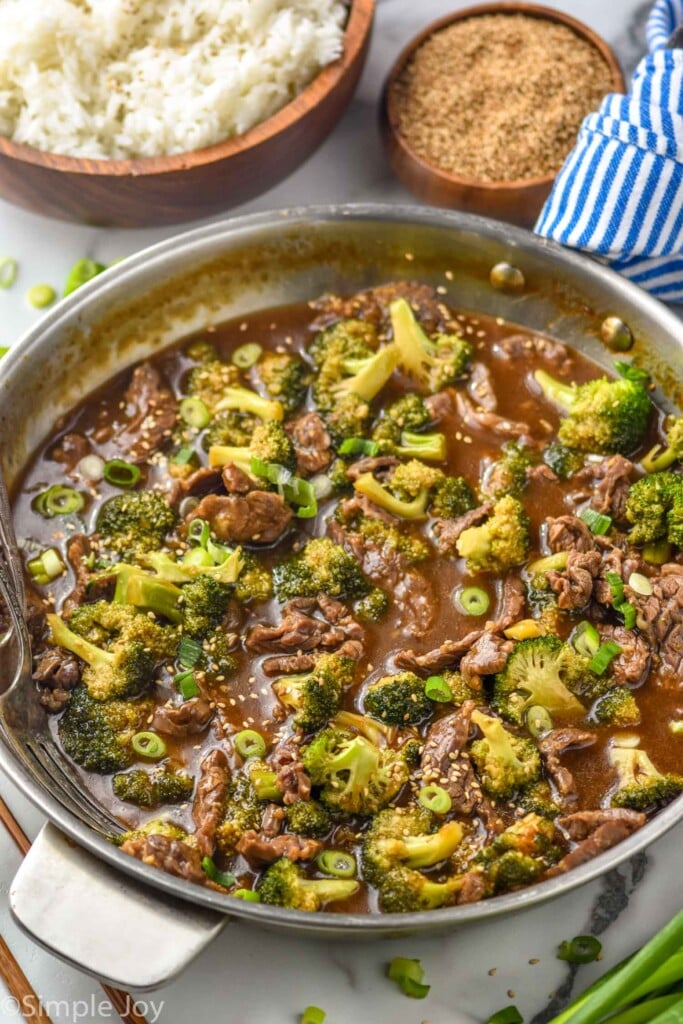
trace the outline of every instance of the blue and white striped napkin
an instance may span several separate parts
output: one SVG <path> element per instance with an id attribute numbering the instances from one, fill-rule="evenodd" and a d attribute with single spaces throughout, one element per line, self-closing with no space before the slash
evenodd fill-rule
<path id="1" fill-rule="evenodd" d="M 666 43 L 673 31 L 683 23 L 683 0 L 657 0 L 647 22 L 647 38 L 651 53 L 641 61 L 635 73 L 630 94 L 626 96 L 611 94 L 604 99 L 599 110 L 586 118 L 580 130 L 577 145 L 565 163 L 535 227 L 539 234 L 606 259 L 616 270 L 667 302 L 683 302 L 683 50 L 665 50 Z"/>

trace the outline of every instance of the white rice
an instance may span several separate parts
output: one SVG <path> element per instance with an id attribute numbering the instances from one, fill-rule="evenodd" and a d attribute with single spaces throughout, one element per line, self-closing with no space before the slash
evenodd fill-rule
<path id="1" fill-rule="evenodd" d="M 0 0 L 0 135 L 54 153 L 93 158 L 130 158 L 156 156 L 195 150 L 234 136 L 265 120 L 292 99 L 314 78 L 321 68 L 341 56 L 347 5 L 337 0 L 7 0 Z"/>

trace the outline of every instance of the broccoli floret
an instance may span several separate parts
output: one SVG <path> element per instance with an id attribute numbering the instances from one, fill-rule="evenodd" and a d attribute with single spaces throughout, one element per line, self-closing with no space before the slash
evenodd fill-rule
<path id="1" fill-rule="evenodd" d="M 328 810 L 319 802 L 315 800 L 300 800 L 286 808 L 286 821 L 289 831 L 308 837 L 321 838 L 326 836 L 332 828 L 332 819 Z"/>
<path id="2" fill-rule="evenodd" d="M 430 422 L 432 417 L 422 397 L 414 393 L 408 393 L 389 405 L 385 410 L 373 429 L 372 438 L 380 447 L 381 452 L 393 453 L 401 442 L 401 437 L 404 432 L 414 433 L 423 430 Z"/>
<path id="3" fill-rule="evenodd" d="M 364 836 L 362 847 L 362 872 L 365 879 L 376 885 L 381 885 L 386 875 L 397 867 L 417 869 L 430 867 L 448 859 L 459 845 L 463 837 L 463 826 L 458 822 L 450 821 L 435 831 L 433 817 L 429 812 L 417 807 L 385 809 L 376 815 Z"/>
<path id="4" fill-rule="evenodd" d="M 354 616 L 364 622 L 376 622 L 387 612 L 390 602 L 390 600 L 386 592 L 376 587 L 371 589 L 367 595 L 354 603 Z"/>
<path id="5" fill-rule="evenodd" d="M 483 789 L 490 795 L 501 800 L 509 799 L 515 793 L 536 781 L 541 774 L 542 767 L 539 751 L 531 740 L 515 736 L 505 729 L 501 721 L 475 710 L 472 715 L 472 722 L 483 732 L 483 738 L 474 741 L 471 746 L 470 754 L 479 775 Z"/>
<path id="6" fill-rule="evenodd" d="M 248 777 L 257 799 L 266 802 L 281 802 L 283 798 L 283 793 L 278 782 L 278 773 L 271 768 L 266 762 L 256 759 L 249 759 L 247 766 Z"/>
<path id="7" fill-rule="evenodd" d="M 260 357 L 256 368 L 263 384 L 269 395 L 282 403 L 287 413 L 291 413 L 302 404 L 306 396 L 309 384 L 310 374 L 307 366 L 299 356 L 292 353 L 266 352 Z"/>
<path id="8" fill-rule="evenodd" d="M 224 815 L 216 831 L 216 844 L 219 851 L 227 856 L 234 854 L 236 845 L 243 833 L 260 828 L 263 810 L 252 782 L 248 776 L 240 772 L 234 776 L 229 785 L 225 805 Z"/>
<path id="9" fill-rule="evenodd" d="M 529 545 L 529 520 L 521 503 L 509 494 L 495 502 L 492 514 L 482 525 L 470 527 L 461 533 L 456 543 L 457 553 L 467 560 L 467 571 L 472 574 L 489 571 L 500 573 L 524 562 L 527 556 Z"/>
<path id="10" fill-rule="evenodd" d="M 233 411 L 226 411 L 216 415 L 205 430 L 202 439 L 202 448 L 208 452 L 213 446 L 230 446 L 244 448 L 249 446 L 253 434 L 260 421 L 256 417 Z"/>
<path id="11" fill-rule="evenodd" d="M 359 883 L 353 880 L 336 879 L 310 879 L 305 876 L 301 868 L 286 858 L 281 858 L 266 870 L 257 887 L 262 903 L 299 910 L 318 911 L 324 904 L 348 899 L 360 889 Z"/>
<path id="12" fill-rule="evenodd" d="M 295 711 L 294 724 L 307 732 L 312 732 L 326 725 L 331 717 L 339 710 L 344 689 L 353 683 L 355 663 L 351 659 L 330 654 L 320 656 L 312 671 L 306 674 L 285 676 L 273 683 L 272 688 L 279 700 L 289 709 Z"/>
<path id="13" fill-rule="evenodd" d="M 101 535 L 100 554 L 135 561 L 142 553 L 160 548 L 167 534 L 176 526 L 176 515 L 161 495 L 152 491 L 133 491 L 117 495 L 107 500 L 102 506 L 97 517 L 96 530 Z"/>
<path id="14" fill-rule="evenodd" d="M 114 794 L 121 801 L 131 803 L 139 807 L 151 808 L 164 804 L 174 804 L 186 802 L 192 797 L 194 786 L 193 779 L 184 773 L 156 768 L 150 772 L 143 769 L 137 769 L 113 776 L 112 782 Z"/>
<path id="15" fill-rule="evenodd" d="M 127 841 L 143 839 L 152 835 L 158 835 L 184 842 L 191 846 L 195 838 L 188 835 L 186 831 L 176 823 L 159 818 L 146 822 L 132 830 L 118 835 L 113 841 L 118 847 Z"/>
<path id="16" fill-rule="evenodd" d="M 557 849 L 554 824 L 547 817 L 534 813 L 528 813 L 522 818 L 516 821 L 493 839 L 491 849 L 497 854 L 503 854 L 509 851 L 515 851 L 530 856 L 554 859 L 557 854 Z"/>
<path id="17" fill-rule="evenodd" d="M 444 475 L 441 470 L 427 466 L 422 462 L 416 459 L 412 459 L 406 463 L 399 464 L 394 471 L 389 482 L 391 490 L 402 500 L 406 501 L 414 499 L 424 492 L 428 492 L 444 479 Z"/>
<path id="18" fill-rule="evenodd" d="M 216 413 L 218 404 L 224 396 L 226 389 L 235 387 L 239 385 L 240 375 L 237 367 L 232 364 L 223 362 L 217 358 L 208 358 L 192 369 L 189 373 L 185 388 L 187 394 L 202 401 L 211 414 Z"/>
<path id="19" fill-rule="evenodd" d="M 473 351 L 470 343 L 458 335 L 436 334 L 433 339 L 428 338 L 415 316 L 410 304 L 403 298 L 390 303 L 390 314 L 395 344 L 398 348 L 401 369 L 410 376 L 423 388 L 433 393 L 452 383 L 464 374 L 470 363 Z"/>
<path id="20" fill-rule="evenodd" d="M 667 425 L 666 436 L 667 447 L 663 450 L 661 444 L 656 444 L 642 460 L 643 468 L 649 473 L 657 472 L 669 469 L 674 463 L 683 459 L 683 417 L 679 416 L 671 418 Z"/>
<path id="21" fill-rule="evenodd" d="M 383 560 L 389 560 L 396 551 L 407 565 L 414 565 L 430 556 L 430 547 L 421 537 L 413 535 L 395 524 L 359 513 L 347 514 L 342 505 L 338 505 L 334 517 L 347 528 L 357 534 L 376 548 L 381 549 Z"/>
<path id="22" fill-rule="evenodd" d="M 379 340 L 377 331 L 373 324 L 357 319 L 349 319 L 340 321 L 316 335 L 307 352 L 317 370 L 321 370 L 327 364 L 338 364 L 344 360 L 365 359 L 378 347 Z M 339 376 L 338 370 L 335 376 Z"/>
<path id="23" fill-rule="evenodd" d="M 626 508 L 626 517 L 633 525 L 629 538 L 632 543 L 643 544 L 666 540 L 671 543 L 683 548 L 683 475 L 673 472 L 664 471 L 643 477 L 630 487 Z"/>
<path id="24" fill-rule="evenodd" d="M 313 597 L 323 593 L 335 598 L 352 600 L 366 596 L 371 588 L 353 557 L 341 547 L 327 538 L 317 538 L 308 542 L 300 553 L 289 559 L 276 565 L 273 571 L 274 588 L 278 600 L 282 602 L 298 597 Z"/>
<path id="25" fill-rule="evenodd" d="M 370 406 L 367 401 L 354 394 L 347 394 L 336 398 L 334 404 L 328 408 L 320 409 L 324 416 L 325 423 L 334 445 L 339 447 L 345 439 L 361 437 L 366 433 L 370 416 Z"/>
<path id="26" fill-rule="evenodd" d="M 527 469 L 535 463 L 530 450 L 517 442 L 510 442 L 503 446 L 501 457 L 489 467 L 484 476 L 482 484 L 482 489 L 485 494 L 496 499 L 508 495 L 518 498 L 528 483 Z"/>
<path id="27" fill-rule="evenodd" d="M 476 507 L 477 502 L 473 491 L 468 482 L 463 477 L 443 476 L 433 486 L 430 497 L 429 511 L 432 516 L 444 518 L 457 518 Z"/>
<path id="28" fill-rule="evenodd" d="M 172 628 L 160 626 L 146 615 L 140 613 L 135 606 L 102 600 L 77 607 L 71 615 L 68 622 L 69 628 L 75 633 L 99 647 L 104 647 L 121 635 L 127 640 L 142 642 L 159 661 L 173 657 L 178 639 L 177 632 Z"/>
<path id="29" fill-rule="evenodd" d="M 526 886 L 534 882 L 545 869 L 545 865 L 540 860 L 516 851 L 511 850 L 494 859 L 487 871 L 487 876 L 492 887 L 494 893 L 501 893 Z"/>
<path id="30" fill-rule="evenodd" d="M 326 474 L 330 480 L 336 492 L 349 492 L 352 488 L 352 484 L 348 474 L 348 470 L 351 462 L 338 456 L 334 460 L 326 472 Z"/>
<path id="31" fill-rule="evenodd" d="M 58 735 L 65 753 L 77 764 L 89 771 L 107 774 L 127 768 L 135 758 L 129 742 L 147 717 L 152 707 L 150 701 L 124 701 L 116 699 L 103 702 L 94 700 L 85 685 L 80 685 L 72 692 L 68 705 L 59 720 Z"/>
<path id="32" fill-rule="evenodd" d="M 384 878 L 379 887 L 379 906 L 384 913 L 405 913 L 423 910 L 432 910 L 453 904 L 462 887 L 462 878 L 459 874 L 442 882 L 438 882 L 416 870 L 397 866 Z"/>
<path id="33" fill-rule="evenodd" d="M 258 459 L 263 462 L 282 466 L 292 472 L 296 469 L 296 453 L 292 442 L 279 421 L 271 420 L 257 426 L 247 447 L 213 445 L 209 450 L 209 461 L 211 466 L 220 467 L 230 464 L 237 466 L 243 473 L 253 478 L 252 459 Z"/>
<path id="34" fill-rule="evenodd" d="M 537 370 L 534 376 L 546 397 L 560 406 L 568 414 L 561 420 L 557 439 L 568 447 L 601 454 L 631 454 L 642 442 L 652 407 L 648 391 L 642 382 L 621 378 L 612 380 L 604 377 L 578 385 L 569 385 L 555 379 L 545 371 Z"/>
<path id="35" fill-rule="evenodd" d="M 366 691 L 364 698 L 365 710 L 378 719 L 389 725 L 404 725 L 417 724 L 427 718 L 433 711 L 432 703 L 425 693 L 425 682 L 413 672 L 407 671 L 390 676 L 386 676 L 371 684 Z"/>
<path id="36" fill-rule="evenodd" d="M 672 773 L 662 774 L 655 767 L 646 752 L 638 748 L 611 747 L 610 760 L 618 775 L 617 788 L 611 799 L 612 806 L 647 812 L 671 801 L 683 791 L 683 777 Z"/>
<path id="37" fill-rule="evenodd" d="M 332 728 L 319 733 L 303 753 L 303 762 L 314 786 L 321 787 L 321 801 L 331 809 L 350 814 L 369 815 L 374 814 L 396 796 L 409 777 L 409 769 L 404 750 L 380 749 L 362 736 Z"/>
<path id="38" fill-rule="evenodd" d="M 157 659 L 153 651 L 146 643 L 144 637 L 149 635 L 156 639 L 158 627 L 144 616 L 128 609 L 129 614 L 117 636 L 111 641 L 107 649 L 97 646 L 71 630 L 58 615 L 51 614 L 47 616 L 53 642 L 58 646 L 70 651 L 86 663 L 82 677 L 89 694 L 96 700 L 105 701 L 115 697 L 127 697 L 137 695 L 148 687 L 152 679 Z"/>
<path id="39" fill-rule="evenodd" d="M 640 724 L 641 716 L 634 693 L 626 687 L 617 686 L 611 688 L 601 697 L 597 701 L 591 711 L 591 718 L 601 724 L 623 727 Z"/>
<path id="40" fill-rule="evenodd" d="M 254 391 L 240 386 L 225 388 L 222 392 L 220 399 L 216 404 L 213 411 L 217 413 L 228 411 L 235 411 L 247 415 L 253 416 L 265 422 L 272 421 L 281 421 L 284 417 L 284 408 L 281 402 L 269 400 L 261 396 Z"/>
<path id="41" fill-rule="evenodd" d="M 269 600 L 273 592 L 273 583 L 271 573 L 258 560 L 252 552 L 242 552 L 243 566 L 235 585 L 234 594 L 237 600 L 244 604 L 249 603 L 257 603 Z"/>
<path id="42" fill-rule="evenodd" d="M 232 586 L 221 582 L 208 575 L 201 575 L 183 587 L 181 604 L 183 631 L 190 636 L 199 639 L 206 637 L 218 626 L 226 612 L 233 592 Z"/>
<path id="43" fill-rule="evenodd" d="M 584 713 L 584 707 L 564 682 L 564 674 L 570 650 L 557 636 L 548 635 L 521 641 L 510 654 L 504 669 L 495 676 L 492 705 L 496 711 L 509 721 L 521 725 L 526 710 L 533 705 L 544 707 L 550 714 L 574 719 Z"/>
<path id="44" fill-rule="evenodd" d="M 352 395 L 366 403 L 371 401 L 385 385 L 396 367 L 399 354 L 395 345 L 388 345 L 375 349 L 376 333 L 368 333 L 368 324 L 357 329 L 355 321 L 342 321 L 324 333 L 313 345 L 309 351 L 319 371 L 314 384 L 314 395 L 317 406 L 324 413 L 334 409 L 336 401 L 343 397 Z M 367 344 L 372 336 L 373 345 Z"/>
<path id="45" fill-rule="evenodd" d="M 549 784 L 545 781 L 539 781 L 523 791 L 516 799 L 518 806 L 524 810 L 552 820 L 560 814 L 562 808 L 555 801 Z"/>
<path id="46" fill-rule="evenodd" d="M 407 463 L 401 464 L 394 471 L 387 487 L 379 483 L 370 472 L 362 474 L 354 481 L 354 489 L 369 498 L 375 504 L 401 519 L 424 519 L 431 489 L 444 478 L 443 472 L 414 459 Z"/>
<path id="47" fill-rule="evenodd" d="M 556 439 L 547 445 L 542 454 L 543 462 L 561 479 L 568 479 L 583 468 L 585 461 L 585 453 L 581 451 L 568 447 Z"/>
<path id="48" fill-rule="evenodd" d="M 443 678 L 451 691 L 453 704 L 460 706 L 467 700 L 481 701 L 481 691 L 474 690 L 469 686 L 460 672 L 447 670 L 443 672 Z"/>

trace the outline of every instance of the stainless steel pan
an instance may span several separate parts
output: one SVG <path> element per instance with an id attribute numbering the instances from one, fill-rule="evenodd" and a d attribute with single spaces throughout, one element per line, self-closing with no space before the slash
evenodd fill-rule
<path id="1" fill-rule="evenodd" d="M 682 323 L 663 306 L 604 267 L 507 225 L 455 213 L 375 205 L 315 208 L 246 217 L 192 231 L 125 260 L 48 313 L 0 365 L 0 454 L 10 489 L 59 416 L 118 371 L 197 328 L 266 307 L 309 298 L 329 289 L 351 291 L 395 278 L 418 278 L 446 288 L 445 300 L 474 310 L 482 310 L 562 338 L 609 366 L 611 354 L 599 338 L 603 318 L 617 314 L 629 324 L 637 341 L 633 350 L 661 387 L 660 398 L 672 406 L 680 404 L 683 361 Z M 40 943 L 81 968 L 118 984 L 146 989 L 164 983 L 187 963 L 230 917 L 296 933 L 329 937 L 378 938 L 408 933 L 443 931 L 531 906 L 586 883 L 642 849 L 683 818 L 682 797 L 626 842 L 566 876 L 476 905 L 400 916 L 292 912 L 236 900 L 160 873 L 119 852 L 106 838 L 113 826 L 77 790 L 42 725 L 42 710 L 14 680 L 10 644 L 0 651 L 0 766 L 50 820 L 15 879 L 11 894 L 12 909 L 20 924 Z M 494 290 L 489 283 L 489 269 L 501 260 L 522 268 L 527 285 L 520 294 Z M 122 930 L 128 938 L 124 949 L 109 938 Z"/>

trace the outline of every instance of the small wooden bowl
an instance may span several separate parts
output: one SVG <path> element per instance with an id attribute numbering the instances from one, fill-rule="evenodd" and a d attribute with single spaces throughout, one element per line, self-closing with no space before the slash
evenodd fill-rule
<path id="1" fill-rule="evenodd" d="M 335 125 L 351 99 L 365 63 L 372 28 L 375 0 L 352 0 L 344 40 L 344 52 L 338 60 L 326 67 L 298 96 L 270 118 L 241 135 L 203 149 L 177 155 L 133 160 L 93 160 L 52 154 L 0 137 L 0 196 L 39 214 L 101 226 L 137 227 L 171 223 L 204 217 L 227 209 L 260 194 L 294 171 L 322 142 Z"/>
<path id="2" fill-rule="evenodd" d="M 436 167 L 416 154 L 399 131 L 397 114 L 392 101 L 392 87 L 417 49 L 432 35 L 457 21 L 483 15 L 502 14 L 519 14 L 546 19 L 566 26 L 594 47 L 602 56 L 611 71 L 614 92 L 625 92 L 625 83 L 621 69 L 613 52 L 606 42 L 586 25 L 561 11 L 533 4 L 513 2 L 496 2 L 483 4 L 459 10 L 430 24 L 405 47 L 392 67 L 384 86 L 381 109 L 381 129 L 387 156 L 395 174 L 404 185 L 419 198 L 432 205 L 465 210 L 528 227 L 533 225 L 553 185 L 556 173 L 535 178 L 498 182 L 485 182 L 460 176 Z"/>

